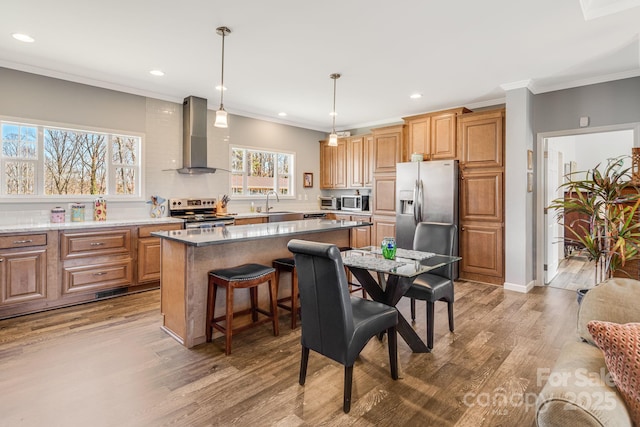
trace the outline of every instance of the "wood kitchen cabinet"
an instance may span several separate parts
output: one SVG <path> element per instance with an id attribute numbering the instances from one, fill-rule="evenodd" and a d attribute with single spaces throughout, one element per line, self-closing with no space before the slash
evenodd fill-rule
<path id="1" fill-rule="evenodd" d="M 395 173 L 396 167 L 396 163 L 401 162 L 403 158 L 404 146 L 404 139 L 405 125 L 395 125 L 386 127 L 373 129 L 372 132 L 373 142 L 372 140 L 373 148 L 374 175 L 381 173 Z"/>
<path id="2" fill-rule="evenodd" d="M 505 113 L 503 109 L 464 114 L 458 117 L 458 155 L 460 162 L 460 255 L 462 259 L 460 263 L 460 279 L 478 281 L 501 285 L 504 284 L 504 122 Z"/>
<path id="3" fill-rule="evenodd" d="M 407 149 L 404 157 L 404 161 L 410 161 L 411 154 L 416 153 L 422 154 L 425 160 L 436 160 L 455 159 L 457 155 L 457 117 L 461 114 L 470 112 L 470 110 L 462 108 L 448 110 L 424 114 L 403 118 L 407 127 Z"/>
<path id="4" fill-rule="evenodd" d="M 0 237 L 0 307 L 41 300 L 45 300 L 47 296 L 47 236 L 45 232 L 40 234 L 19 235 Z"/>
<path id="5" fill-rule="evenodd" d="M 348 177 L 347 166 L 347 140 L 344 138 L 339 138 L 337 147 L 332 147 L 328 145 L 328 141 L 320 141 L 320 189 L 336 189 L 347 188 L 347 181 Z"/>
<path id="6" fill-rule="evenodd" d="M 372 187 L 373 181 L 373 139 L 372 135 L 360 135 L 348 138 L 347 149 L 348 183 L 348 188 L 361 188 Z"/>
<path id="7" fill-rule="evenodd" d="M 177 230 L 182 229 L 182 224 L 161 224 L 157 225 L 140 226 L 138 229 L 137 250 L 137 284 L 144 284 L 154 282 L 159 282 L 160 278 L 160 238 L 151 236 L 151 232 L 158 231 Z"/>
<path id="8" fill-rule="evenodd" d="M 132 234 L 131 228 L 116 228 L 82 231 L 66 231 L 61 233 L 60 240 L 60 257 L 62 264 L 62 296 L 84 293 L 94 293 L 98 291 L 114 288 L 127 286 L 133 282 L 133 267 Z"/>
<path id="9" fill-rule="evenodd" d="M 236 218 L 234 222 L 234 225 L 236 225 L 259 224 L 264 223 L 268 221 L 268 218 L 264 217 L 251 217 L 249 218 Z"/>
<path id="10" fill-rule="evenodd" d="M 396 220 L 395 216 L 377 215 L 372 216 L 373 227 L 371 235 L 371 244 L 375 246 L 379 245 L 383 238 L 388 237 L 396 237 Z"/>
<path id="11" fill-rule="evenodd" d="M 504 123 L 505 113 L 503 108 L 499 110 L 483 111 L 475 113 L 465 114 L 458 118 L 458 156 L 461 165 L 467 168 L 483 167 L 502 168 L 504 165 Z"/>
<path id="12" fill-rule="evenodd" d="M 350 230 L 350 246 L 353 248 L 358 248 L 372 245 L 371 244 L 372 227 L 367 225 L 366 227 L 354 228 Z M 331 214 L 332 219 L 348 221 L 356 221 L 371 222 L 371 215 L 361 215 L 339 214 Z"/>

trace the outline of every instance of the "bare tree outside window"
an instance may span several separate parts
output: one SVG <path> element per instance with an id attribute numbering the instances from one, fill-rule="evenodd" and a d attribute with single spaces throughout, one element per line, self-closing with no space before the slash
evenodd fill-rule
<path id="1" fill-rule="evenodd" d="M 113 135 L 100 132 L 82 131 L 60 128 L 20 124 L 0 121 L 2 140 L 1 173 L 5 184 L 0 194 L 15 195 L 62 195 L 137 195 L 140 176 L 140 160 L 139 156 L 141 141 L 139 136 Z"/>
<path id="2" fill-rule="evenodd" d="M 235 195 L 254 196 L 264 195 L 269 191 L 275 190 L 281 195 L 293 195 L 292 183 L 290 178 L 294 155 L 289 153 L 270 152 L 238 147 L 233 147 L 231 157 L 232 174 L 231 179 L 231 193 Z"/>

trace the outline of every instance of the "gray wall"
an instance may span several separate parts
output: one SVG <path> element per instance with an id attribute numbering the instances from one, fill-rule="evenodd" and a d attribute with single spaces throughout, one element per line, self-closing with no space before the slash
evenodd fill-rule
<path id="1" fill-rule="evenodd" d="M 109 218 L 116 219 L 142 217 L 149 215 L 146 202 L 152 194 L 164 197 L 217 197 L 230 191 L 230 175 L 225 172 L 196 176 L 182 175 L 172 170 L 182 166 L 182 104 L 124 93 L 8 69 L 0 67 L 0 117 L 119 131 L 129 131 L 145 135 L 142 153 L 144 183 L 141 199 L 134 201 L 115 201 L 107 196 Z M 214 128 L 215 111 L 208 110 L 208 162 L 210 166 L 230 169 L 230 144 L 270 149 L 276 148 L 296 154 L 295 177 L 296 197 L 282 198 L 277 209 L 318 209 L 317 197 L 321 194 L 319 188 L 319 142 L 326 133 L 239 116 L 230 115 L 228 129 Z M 11 201 L 0 198 L 0 223 L 23 223 L 47 219 L 49 211 L 52 207 L 78 201 L 91 201 L 93 197 L 72 197 L 68 198 Z M 229 205 L 230 212 L 248 212 L 251 200 L 232 200 Z M 314 188 L 303 188 L 302 172 L 314 173 Z M 257 198 L 255 203 L 263 203 L 263 198 Z"/>
<path id="2" fill-rule="evenodd" d="M 0 68 L 0 114 L 18 118 L 87 126 L 125 131 L 145 132 L 146 99 L 143 97 L 42 76 L 4 68 Z"/>
<path id="3" fill-rule="evenodd" d="M 585 116 L 590 118 L 589 127 L 595 127 L 636 122 L 640 122 L 640 77 L 626 79 L 534 95 L 533 109 L 534 133 L 566 130 L 579 128 L 579 118 Z"/>

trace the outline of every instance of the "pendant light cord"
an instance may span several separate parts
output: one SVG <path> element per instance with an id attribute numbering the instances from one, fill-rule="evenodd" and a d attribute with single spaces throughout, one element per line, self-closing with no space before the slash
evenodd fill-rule
<path id="1" fill-rule="evenodd" d="M 225 30 L 224 28 L 221 32 L 222 38 L 222 51 L 221 72 L 221 90 L 220 109 L 223 109 L 223 105 L 224 85 L 224 63 L 225 53 L 224 55 L 225 47 Z"/>

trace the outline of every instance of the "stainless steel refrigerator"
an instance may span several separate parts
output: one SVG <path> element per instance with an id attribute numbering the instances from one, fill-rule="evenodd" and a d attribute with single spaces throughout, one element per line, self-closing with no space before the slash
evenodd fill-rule
<path id="1" fill-rule="evenodd" d="M 412 249 L 415 229 L 419 222 L 431 222 L 452 223 L 458 225 L 458 160 L 443 160 L 437 161 L 398 163 L 396 167 L 397 174 L 396 181 L 397 190 L 396 197 L 396 234 L 397 248 Z"/>

